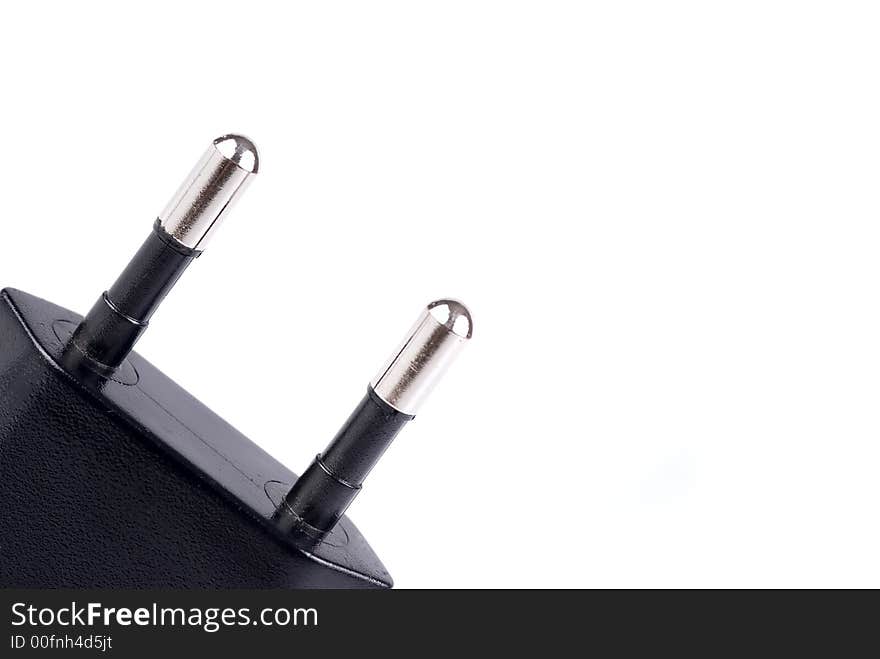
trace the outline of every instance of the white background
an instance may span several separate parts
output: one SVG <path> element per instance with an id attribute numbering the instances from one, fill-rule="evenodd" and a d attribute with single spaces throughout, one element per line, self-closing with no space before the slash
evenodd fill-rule
<path id="1" fill-rule="evenodd" d="M 880 177 L 880 20 L 872 3 L 766 2 L 469 2 L 151 3 L 136 11 L 121 3 L 17 3 L 4 8 L 0 28 L 0 123 L 2 127 L 0 281 L 84 313 L 139 246 L 157 214 L 213 136 L 232 131 L 247 133 L 261 148 L 261 173 L 214 241 L 157 314 L 138 350 L 285 464 L 299 472 L 327 443 L 426 301 L 452 295 L 469 303 L 475 318 L 475 339 L 433 397 L 377 467 L 350 513 L 402 587 L 880 586 L 880 501 L 878 181 Z"/>

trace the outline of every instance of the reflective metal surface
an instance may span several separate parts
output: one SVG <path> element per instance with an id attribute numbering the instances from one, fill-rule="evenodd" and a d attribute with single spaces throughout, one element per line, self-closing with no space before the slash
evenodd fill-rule
<path id="1" fill-rule="evenodd" d="M 165 231 L 184 246 L 201 251 L 236 199 L 259 170 L 259 158 L 255 145 L 245 136 L 231 134 L 216 138 L 159 216 L 160 224 Z"/>
<path id="2" fill-rule="evenodd" d="M 433 302 L 425 309 L 399 348 L 371 382 L 374 392 L 387 403 L 399 411 L 413 416 L 465 344 L 472 337 L 473 325 L 471 316 L 464 304 L 455 300 L 446 299 Z"/>

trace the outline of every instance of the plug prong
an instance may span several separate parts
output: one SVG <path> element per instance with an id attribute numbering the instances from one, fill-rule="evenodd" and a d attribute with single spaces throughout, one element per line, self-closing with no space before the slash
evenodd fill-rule
<path id="1" fill-rule="evenodd" d="M 461 302 L 445 299 L 428 304 L 402 343 L 372 381 L 366 395 L 323 453 L 318 455 L 309 467 L 295 483 L 287 495 L 278 516 L 285 526 L 301 528 L 319 535 L 331 531 L 359 491 L 366 477 L 401 430 L 413 418 L 422 403 L 462 348 L 472 338 L 473 322 L 468 310 Z"/>
<path id="2" fill-rule="evenodd" d="M 190 263 L 201 254 L 208 240 L 259 168 L 259 158 L 253 142 L 243 136 L 230 134 L 215 139 L 155 222 L 152 232 L 110 289 L 101 296 L 75 331 L 70 344 L 76 352 L 93 364 L 106 369 L 114 369 L 122 363 L 147 327 L 153 314 Z"/>

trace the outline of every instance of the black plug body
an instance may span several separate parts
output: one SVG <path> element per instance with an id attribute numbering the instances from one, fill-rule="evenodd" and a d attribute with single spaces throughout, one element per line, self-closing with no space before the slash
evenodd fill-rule
<path id="1" fill-rule="evenodd" d="M 391 587 L 391 577 L 353 524 L 345 518 L 323 540 L 281 527 L 273 517 L 296 476 L 134 352 L 110 378 L 82 366 L 72 371 L 63 366 L 66 346 L 81 318 L 72 312 L 19 291 L 6 289 L 0 295 L 0 584 L 4 587 L 212 588 Z"/>
<path id="2" fill-rule="evenodd" d="M 280 529 L 273 516 L 296 476 L 134 352 L 112 377 L 63 367 L 65 349 L 81 318 L 71 312 L 19 291 L 7 289 L 0 294 L 0 577 L 2 587 L 116 587 L 120 588 L 205 587 L 228 588 L 391 587 L 391 577 L 353 524 L 345 519 L 320 543 L 310 536 Z"/>

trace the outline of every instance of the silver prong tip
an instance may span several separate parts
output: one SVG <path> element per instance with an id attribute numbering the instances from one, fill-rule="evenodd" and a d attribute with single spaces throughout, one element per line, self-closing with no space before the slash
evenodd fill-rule
<path id="1" fill-rule="evenodd" d="M 473 332 L 473 323 L 471 315 L 469 311 L 465 305 L 459 301 L 452 299 L 441 299 L 430 303 L 427 308 L 431 316 L 440 324 L 459 336 L 468 339 L 472 338 Z"/>
<path id="2" fill-rule="evenodd" d="M 213 142 L 214 147 L 226 158 L 248 172 L 256 174 L 259 169 L 259 156 L 255 145 L 250 139 L 242 135 L 234 134 L 229 134 L 216 138 Z"/>
<path id="3" fill-rule="evenodd" d="M 256 147 L 248 138 L 235 134 L 228 134 L 214 140 L 159 216 L 161 228 L 183 246 L 202 252 L 211 237 L 259 169 L 259 159 Z"/>
<path id="4" fill-rule="evenodd" d="M 434 301 L 423 309 L 417 321 L 398 348 L 370 383 L 374 393 L 392 407 L 405 414 L 414 416 L 422 404 L 459 352 L 472 336 L 473 326 L 472 317 L 466 306 L 459 301 L 448 299 Z"/>

